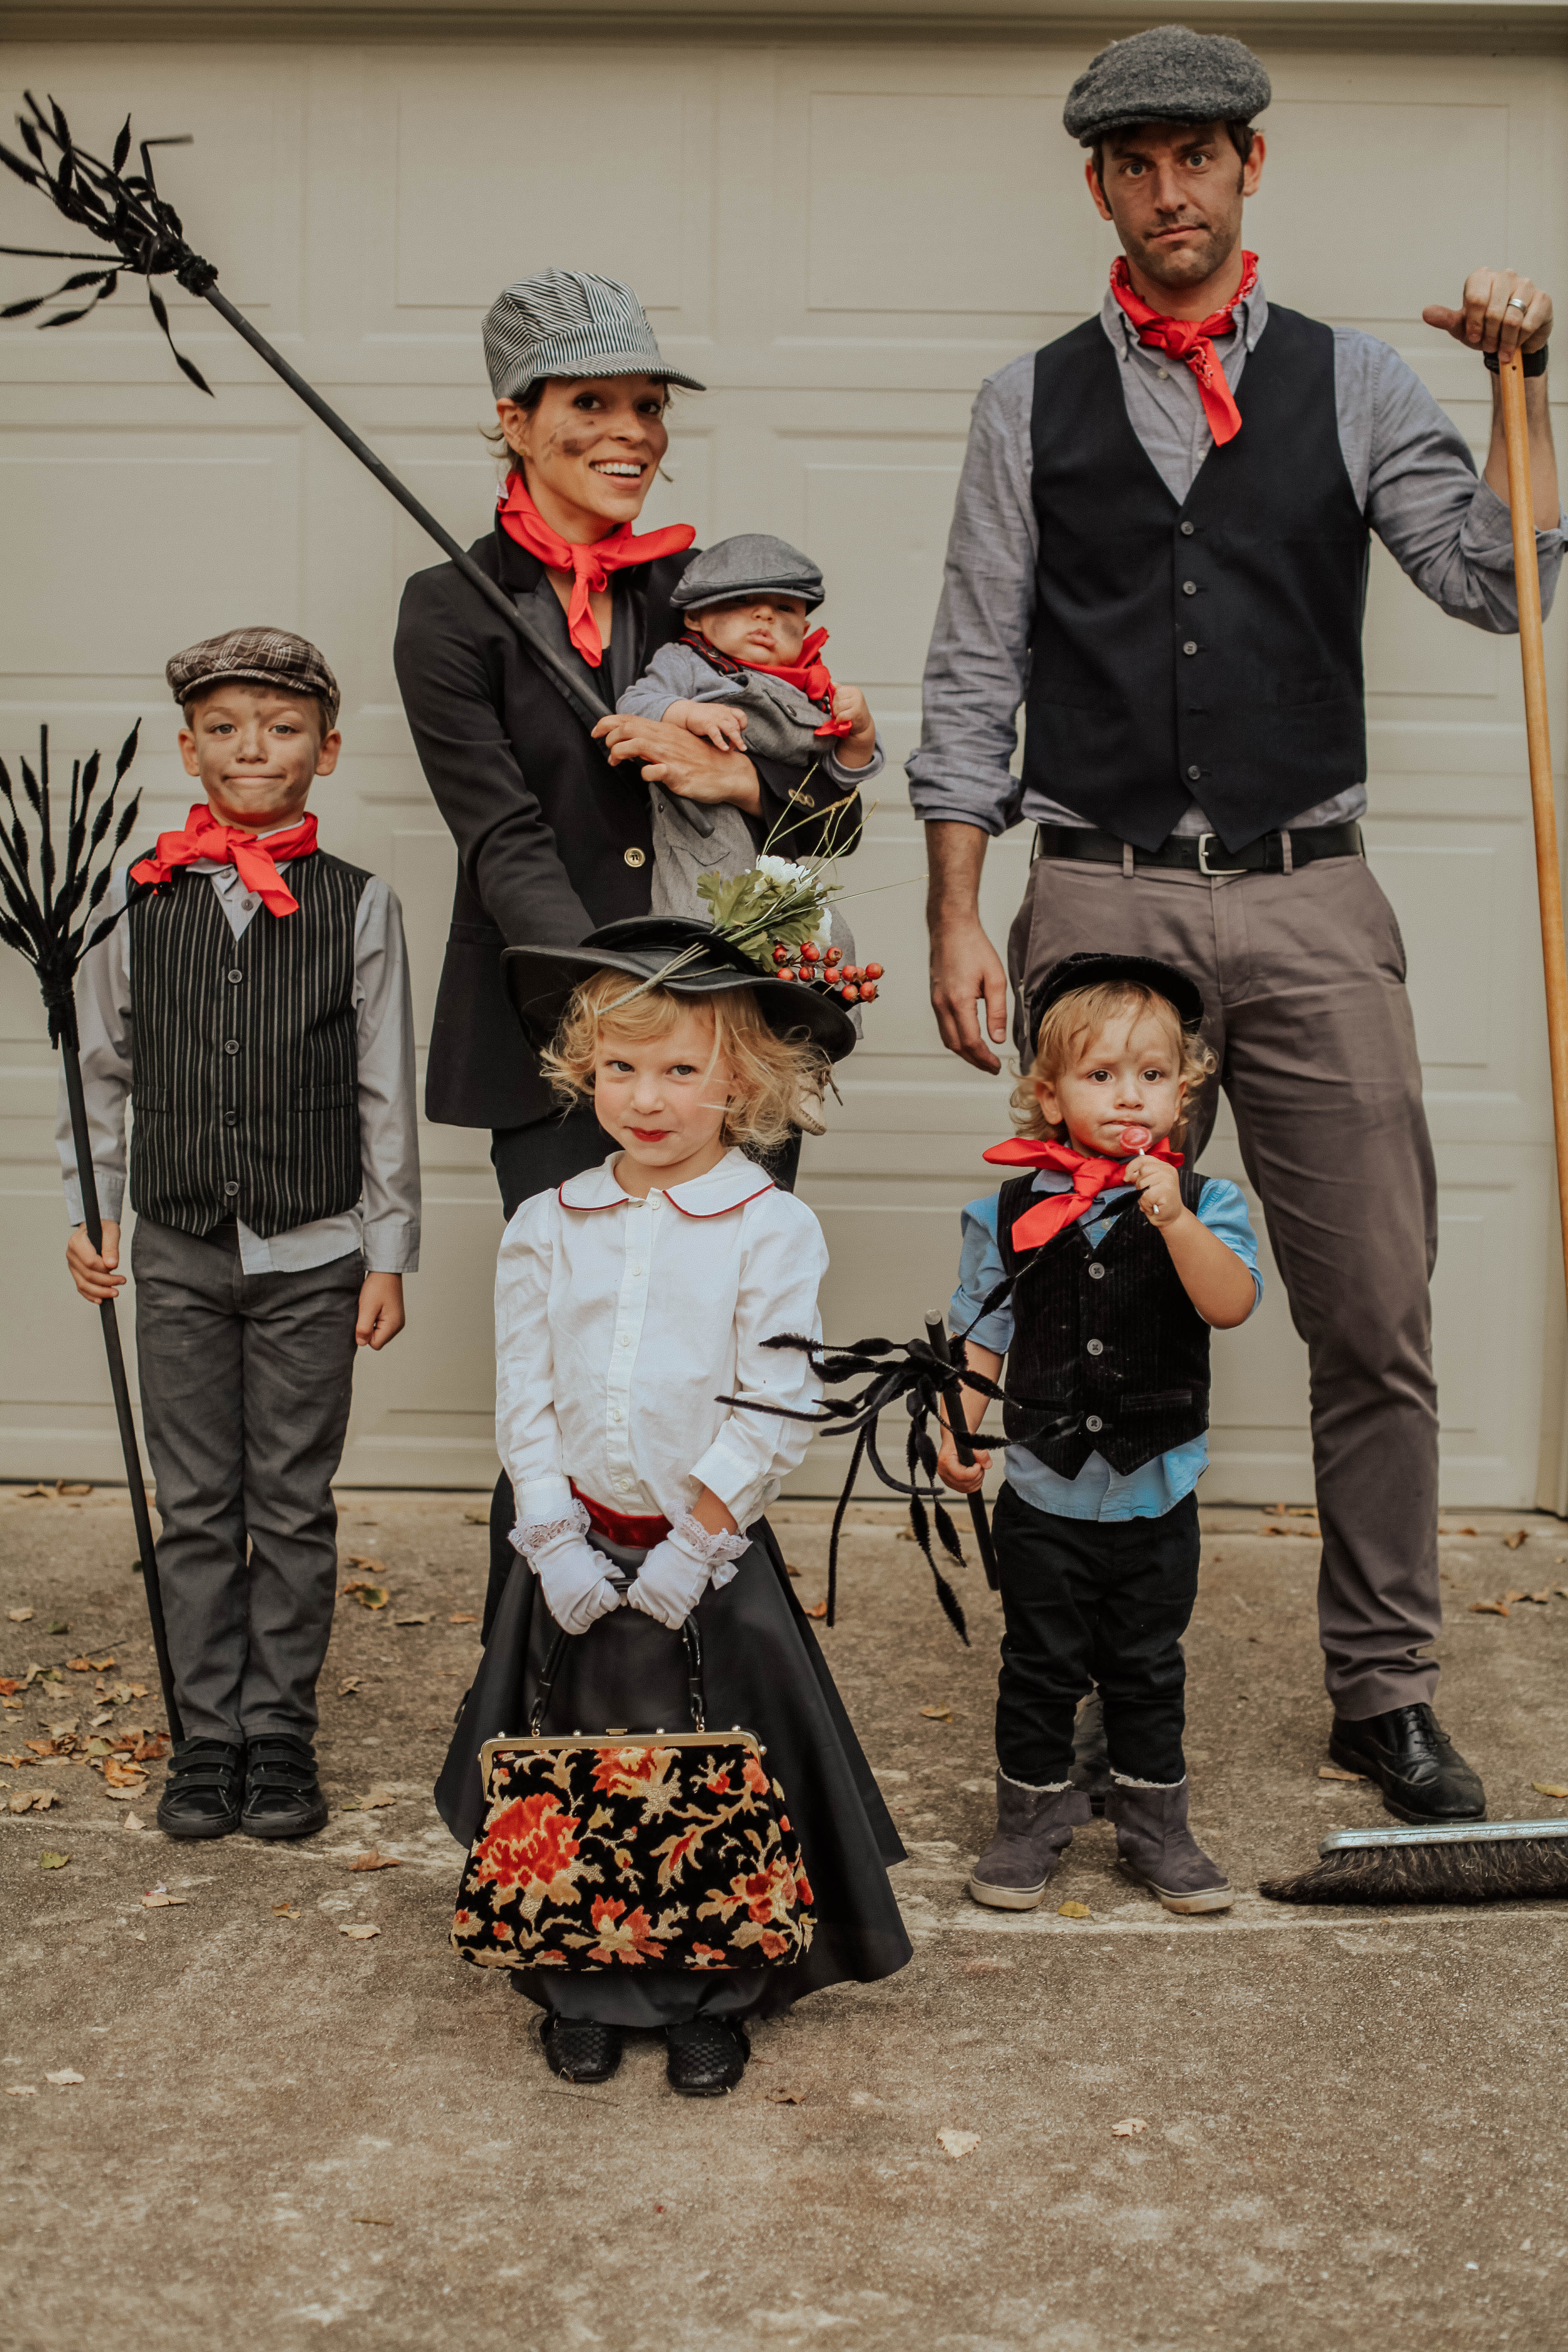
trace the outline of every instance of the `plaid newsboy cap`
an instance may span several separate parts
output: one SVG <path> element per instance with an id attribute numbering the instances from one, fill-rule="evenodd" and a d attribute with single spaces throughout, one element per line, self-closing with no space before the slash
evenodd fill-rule
<path id="1" fill-rule="evenodd" d="M 548 268 L 503 289 L 487 315 L 483 327 L 484 354 L 494 398 L 516 399 L 542 377 L 574 378 L 642 373 L 699 392 L 707 387 L 664 362 L 652 329 L 635 293 L 621 283 L 587 273 Z"/>
<path id="2" fill-rule="evenodd" d="M 258 625 L 235 630 L 188 647 L 172 657 L 166 665 L 166 679 L 175 700 L 183 706 L 195 695 L 226 681 L 249 683 L 303 697 L 313 697 L 321 702 L 329 732 L 336 725 L 341 705 L 340 687 L 321 654 L 308 640 L 284 630 Z"/>
<path id="3" fill-rule="evenodd" d="M 1247 121 L 1270 103 L 1272 85 L 1259 58 L 1239 40 L 1171 23 L 1107 45 L 1072 85 L 1064 106 L 1063 126 L 1086 147 L 1111 130 L 1142 123 Z"/>
<path id="4" fill-rule="evenodd" d="M 800 599 L 810 612 L 825 600 L 821 570 L 805 555 L 781 539 L 769 534 L 741 534 L 718 542 L 689 562 L 669 596 L 675 608 L 691 613 L 751 595 L 769 593 Z"/>

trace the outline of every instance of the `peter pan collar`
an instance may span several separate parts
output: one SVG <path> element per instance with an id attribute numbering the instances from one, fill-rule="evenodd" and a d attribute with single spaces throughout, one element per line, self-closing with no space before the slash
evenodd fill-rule
<path id="1" fill-rule="evenodd" d="M 774 1187 L 763 1171 L 737 1149 L 731 1148 L 716 1166 L 703 1175 L 665 1191 L 664 1195 L 684 1216 L 700 1219 L 724 1214 Z M 629 1199 L 612 1171 L 621 1154 L 617 1149 L 600 1164 L 570 1178 L 557 1189 L 562 1206 L 579 1211 L 595 1211 L 622 1205 Z"/>

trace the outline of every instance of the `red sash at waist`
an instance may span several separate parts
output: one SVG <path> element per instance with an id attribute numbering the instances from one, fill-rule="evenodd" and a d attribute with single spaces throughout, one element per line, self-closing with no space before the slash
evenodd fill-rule
<path id="1" fill-rule="evenodd" d="M 588 1513 L 591 1530 L 610 1542 L 628 1548 L 651 1549 L 670 1533 L 670 1521 L 659 1515 L 640 1516 L 616 1512 L 591 1496 L 569 1480 L 573 1494 Z"/>

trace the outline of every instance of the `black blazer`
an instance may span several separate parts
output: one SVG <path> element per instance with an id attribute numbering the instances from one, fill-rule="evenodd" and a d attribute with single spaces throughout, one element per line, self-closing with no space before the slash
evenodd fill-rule
<path id="1" fill-rule="evenodd" d="M 556 1105 L 512 1013 L 500 976 L 502 946 L 527 943 L 576 944 L 597 926 L 649 910 L 652 865 L 648 790 L 634 762 L 614 769 L 515 632 L 447 562 L 411 576 L 404 592 L 395 646 L 395 674 L 426 779 L 458 847 L 459 867 L 428 1058 L 425 1108 L 432 1121 L 501 1129 L 546 1117 Z M 617 637 L 624 608 L 639 628 L 642 665 L 683 630 L 668 595 L 696 549 L 615 574 Z M 533 592 L 547 578 L 542 565 L 499 528 L 470 549 L 476 562 L 512 593 Z M 759 845 L 784 812 L 799 770 L 757 758 L 763 810 L 751 825 Z M 809 853 L 844 798 L 822 779 L 818 815 L 791 825 L 791 855 Z M 584 671 L 605 703 L 615 702 L 607 662 L 603 672 Z M 853 819 L 840 845 L 855 845 Z"/>

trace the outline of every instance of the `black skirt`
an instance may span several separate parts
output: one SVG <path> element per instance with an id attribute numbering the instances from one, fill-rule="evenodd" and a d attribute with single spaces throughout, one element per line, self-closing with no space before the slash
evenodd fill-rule
<path id="1" fill-rule="evenodd" d="M 636 1972 L 516 1970 L 517 1989 L 553 2013 L 626 2027 L 658 2028 L 701 2013 L 735 2019 L 780 2013 L 806 1993 L 846 1979 L 869 1983 L 898 1972 L 912 1955 L 887 1872 L 906 1854 L 787 1574 L 772 1529 L 760 1521 L 730 1583 L 706 1591 L 698 1608 L 709 1725 L 752 1730 L 767 1748 L 770 1771 L 782 1782 L 815 1897 L 815 1932 L 809 1953 L 795 1964 L 713 1973 L 646 1968 Z M 553 1733 L 689 1728 L 685 1647 L 679 1636 L 637 1611 L 620 1608 L 569 1644 L 542 1728 Z M 525 1560 L 518 1559 L 434 1794 L 443 1822 L 468 1846 L 482 1827 L 484 1806 L 478 1758 L 487 1738 L 525 1733 L 546 1654 L 557 1630 Z"/>

